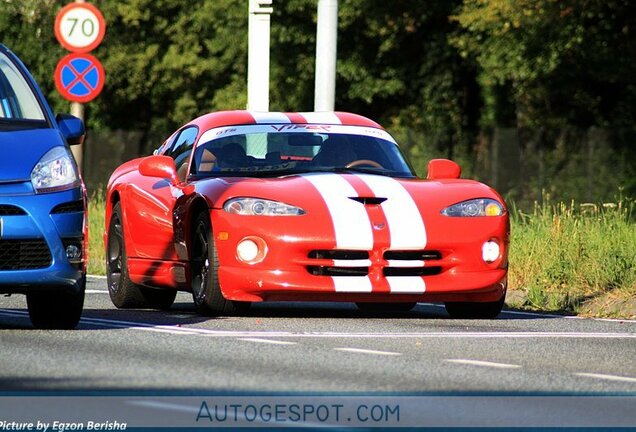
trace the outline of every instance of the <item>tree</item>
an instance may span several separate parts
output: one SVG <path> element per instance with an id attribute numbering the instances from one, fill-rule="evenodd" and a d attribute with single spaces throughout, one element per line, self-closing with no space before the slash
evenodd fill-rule
<path id="1" fill-rule="evenodd" d="M 537 126 L 560 127 L 567 125 L 585 128 L 592 126 L 633 126 L 636 119 L 636 64 L 633 60 L 636 55 L 636 4 L 629 0 L 465 0 L 459 12 L 454 18 L 463 29 L 454 36 L 453 42 L 465 58 L 474 58 L 480 67 L 480 80 L 487 103 L 483 118 L 486 124 L 512 123 L 519 126 Z"/>

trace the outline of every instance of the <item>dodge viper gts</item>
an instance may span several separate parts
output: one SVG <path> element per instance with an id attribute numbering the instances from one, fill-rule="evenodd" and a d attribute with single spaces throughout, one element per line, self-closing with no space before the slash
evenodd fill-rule
<path id="1" fill-rule="evenodd" d="M 86 279 L 86 248 L 87 234 L 85 189 L 69 145 L 81 144 L 84 138 L 84 126 L 82 120 L 64 113 L 55 117 L 33 78 L 15 54 L 0 44 L 0 169 L 0 294 L 26 294 L 29 315 L 34 326 L 40 328 L 72 328 L 76 326 L 82 313 Z"/>
<path id="2" fill-rule="evenodd" d="M 476 181 L 460 178 L 460 166 L 447 159 L 430 160 L 427 179 L 417 178 L 392 136 L 377 123 L 362 116 L 342 112 L 292 113 L 229 111 L 202 115 L 177 130 L 150 156 L 126 162 L 115 170 L 108 182 L 105 235 L 107 279 L 111 300 L 119 308 L 170 308 L 178 290 L 191 292 L 198 313 L 210 315 L 238 314 L 254 301 L 354 301 L 361 310 L 408 310 L 421 301 L 443 302 L 451 317 L 494 318 L 502 309 L 507 287 L 509 221 L 505 202 L 493 189 Z"/>

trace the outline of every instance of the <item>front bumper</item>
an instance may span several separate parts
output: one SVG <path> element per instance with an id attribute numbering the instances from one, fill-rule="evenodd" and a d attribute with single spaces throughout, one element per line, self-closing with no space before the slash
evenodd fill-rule
<path id="1" fill-rule="evenodd" d="M 506 293 L 509 226 L 507 217 L 468 219 L 447 217 L 428 223 L 426 249 L 392 251 L 389 244 L 376 241 L 371 251 L 338 251 L 333 238 L 319 234 L 314 221 L 295 218 L 239 217 L 228 215 L 221 211 L 212 211 L 215 240 L 219 261 L 219 280 L 222 292 L 227 299 L 241 301 L 343 301 L 368 302 L 455 301 L 488 302 L 499 300 Z M 267 255 L 262 262 L 250 265 L 241 262 L 237 257 L 237 244 L 246 237 L 260 237 L 267 243 Z M 498 241 L 501 249 L 499 259 L 487 264 L 482 258 L 482 245 L 489 240 Z"/>
<path id="2" fill-rule="evenodd" d="M 81 187 L 65 191 L 37 195 L 29 190 L 30 183 L 20 184 L 0 185 L 0 209 L 4 209 L 4 213 L 0 215 L 2 226 L 0 245 L 6 253 L 9 247 L 21 256 L 12 256 L 8 253 L 0 254 L 0 293 L 24 293 L 36 290 L 46 290 L 50 288 L 66 288 L 70 290 L 79 290 L 86 270 L 87 232 L 84 192 Z M 82 251 L 82 258 L 72 263 L 66 258 L 66 246 L 70 243 L 77 245 Z M 27 243 L 30 249 L 26 251 Z M 17 191 L 20 187 L 24 190 Z"/>

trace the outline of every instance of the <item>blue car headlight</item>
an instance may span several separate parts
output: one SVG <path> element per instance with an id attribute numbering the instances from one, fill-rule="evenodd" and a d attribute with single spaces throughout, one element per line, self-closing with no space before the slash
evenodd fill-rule
<path id="1" fill-rule="evenodd" d="M 500 216 L 504 214 L 505 210 L 502 204 L 495 200 L 491 199 L 482 198 L 480 199 L 473 199 L 461 202 L 448 207 L 441 211 L 444 216 L 458 217 L 469 217 L 492 216 Z"/>
<path id="2" fill-rule="evenodd" d="M 59 146 L 53 148 L 46 153 L 35 166 L 31 173 L 31 181 L 36 193 L 42 193 L 59 191 L 73 188 L 79 186 L 80 182 L 73 158 L 69 151 L 66 147 Z"/>
<path id="3" fill-rule="evenodd" d="M 270 216 L 294 216 L 306 214 L 304 210 L 298 207 L 275 201 L 256 198 L 241 197 L 228 200 L 224 205 L 224 210 L 229 213 L 243 215 Z"/>

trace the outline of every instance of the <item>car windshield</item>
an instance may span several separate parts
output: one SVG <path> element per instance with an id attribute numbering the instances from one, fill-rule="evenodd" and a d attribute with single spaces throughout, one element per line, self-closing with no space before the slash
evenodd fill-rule
<path id="1" fill-rule="evenodd" d="M 7 55 L 0 51 L 0 127 L 41 127 L 45 120 L 45 116 L 37 99 L 28 83 L 20 71 Z"/>
<path id="2" fill-rule="evenodd" d="M 363 172 L 398 177 L 414 177 L 413 173 L 392 137 L 386 131 L 367 127 L 336 125 L 260 125 L 219 128 L 208 131 L 202 135 L 194 153 L 190 174 L 196 177 L 221 176 L 276 176 L 314 172 Z"/>

